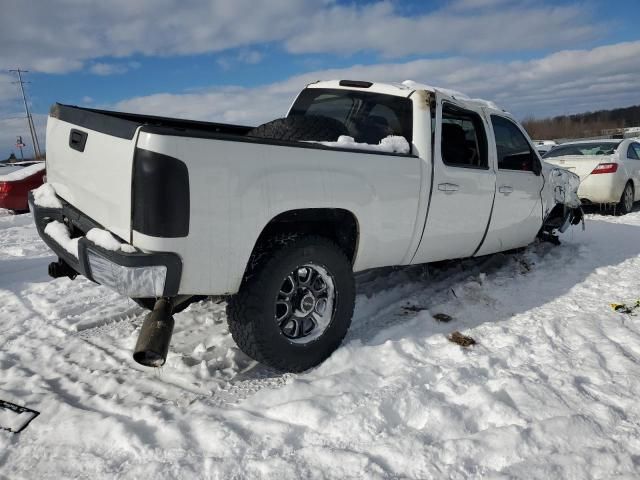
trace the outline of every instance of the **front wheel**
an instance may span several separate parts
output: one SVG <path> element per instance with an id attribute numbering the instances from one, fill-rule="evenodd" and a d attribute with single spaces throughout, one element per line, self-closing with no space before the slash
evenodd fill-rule
<path id="1" fill-rule="evenodd" d="M 247 355 L 260 362 L 282 371 L 300 372 L 319 364 L 338 348 L 350 325 L 355 299 L 355 286 L 351 265 L 345 254 L 331 241 L 322 237 L 309 236 L 295 239 L 283 244 L 273 243 L 269 251 L 260 251 L 260 257 L 264 259 L 248 271 L 239 292 L 227 302 L 227 317 L 230 331 L 239 348 Z"/>
<path id="2" fill-rule="evenodd" d="M 616 210 L 619 215 L 624 215 L 631 212 L 633 208 L 634 202 L 634 188 L 630 181 L 625 186 Z"/>

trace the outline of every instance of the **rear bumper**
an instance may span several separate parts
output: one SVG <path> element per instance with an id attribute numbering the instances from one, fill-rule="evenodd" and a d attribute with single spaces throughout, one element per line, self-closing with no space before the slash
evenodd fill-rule
<path id="1" fill-rule="evenodd" d="M 16 196 L 7 194 L 7 195 L 0 194 L 0 208 L 17 211 L 27 210 L 27 203 L 26 198 L 20 198 Z"/>
<path id="2" fill-rule="evenodd" d="M 611 174 L 602 174 L 590 175 L 582 181 L 578 190 L 578 195 L 583 201 L 586 200 L 591 203 L 616 203 L 620 201 L 625 184 L 625 179 L 620 176 L 616 173 Z"/>
<path id="3" fill-rule="evenodd" d="M 63 208 L 49 208 L 36 205 L 33 197 L 33 193 L 29 193 L 29 207 L 33 215 L 38 233 L 48 247 L 78 273 L 95 282 L 109 287 L 122 294 L 133 298 L 148 297 L 172 297 L 178 294 L 182 271 L 182 262 L 178 254 L 167 252 L 155 252 L 149 253 L 136 251 L 132 253 L 108 250 L 99 246 L 87 239 L 84 235 L 93 228 L 102 228 L 100 225 L 58 197 Z M 73 237 L 79 237 L 77 258 L 44 231 L 47 224 L 54 220 L 66 224 L 73 233 Z"/>

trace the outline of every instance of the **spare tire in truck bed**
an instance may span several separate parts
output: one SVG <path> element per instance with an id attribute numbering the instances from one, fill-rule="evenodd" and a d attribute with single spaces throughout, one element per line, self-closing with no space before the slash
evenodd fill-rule
<path id="1" fill-rule="evenodd" d="M 269 139 L 292 141 L 336 141 L 340 135 L 349 135 L 349 132 L 343 123 L 335 119 L 323 116 L 289 116 L 289 117 L 277 119 L 261 125 L 248 132 L 246 136 Z"/>

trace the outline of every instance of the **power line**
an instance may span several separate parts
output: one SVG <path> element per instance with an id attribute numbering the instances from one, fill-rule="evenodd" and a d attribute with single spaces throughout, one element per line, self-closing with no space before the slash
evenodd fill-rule
<path id="1" fill-rule="evenodd" d="M 35 157 L 37 158 L 41 158 L 41 152 L 38 140 L 37 133 L 30 110 L 29 109 L 27 100 L 24 88 L 24 83 L 29 83 L 22 80 L 22 73 L 29 73 L 25 70 L 18 69 L 8 70 L 12 73 L 16 73 L 18 77 L 18 81 L 13 84 L 19 84 L 21 91 L 23 99 L 25 110 L 32 139 Z"/>

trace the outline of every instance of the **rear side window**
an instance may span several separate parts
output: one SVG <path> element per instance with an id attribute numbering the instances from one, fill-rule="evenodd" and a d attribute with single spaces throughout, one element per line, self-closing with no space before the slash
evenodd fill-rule
<path id="1" fill-rule="evenodd" d="M 636 143 L 634 143 L 633 146 L 637 156 L 640 160 L 640 144 Z"/>
<path id="2" fill-rule="evenodd" d="M 631 159 L 638 160 L 640 159 L 640 146 L 637 144 L 630 144 L 628 148 L 627 158 Z"/>
<path id="3" fill-rule="evenodd" d="M 486 134 L 481 118 L 477 113 L 459 108 L 444 103 L 442 117 L 441 154 L 444 163 L 449 166 L 488 169 L 488 164 Z"/>
<path id="4" fill-rule="evenodd" d="M 537 156 L 524 135 L 514 123 L 503 117 L 492 115 L 491 119 L 495 137 L 498 161 L 498 168 L 503 170 L 534 171 L 534 162 L 537 162 Z"/>
<path id="5" fill-rule="evenodd" d="M 406 98 L 363 91 L 332 89 L 319 89 L 309 88 L 303 90 L 292 107 L 289 116 L 300 115 L 313 115 L 330 117 L 343 123 L 352 137 L 358 142 L 373 144 L 377 144 L 384 138 L 392 135 L 403 136 L 410 144 L 412 140 L 412 101 Z"/>

